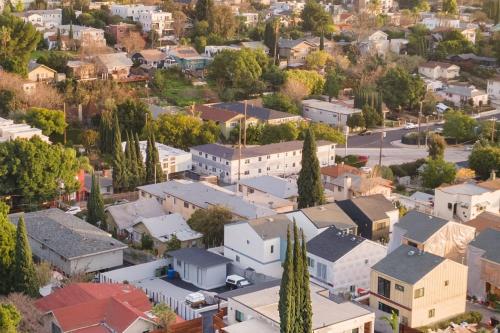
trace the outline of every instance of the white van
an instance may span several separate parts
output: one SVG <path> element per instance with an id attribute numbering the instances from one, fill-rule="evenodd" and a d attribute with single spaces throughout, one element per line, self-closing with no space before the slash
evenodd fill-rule
<path id="1" fill-rule="evenodd" d="M 250 282 L 244 278 L 238 275 L 228 275 L 226 279 L 226 286 L 232 289 L 242 288 L 246 286 L 250 285 Z"/>

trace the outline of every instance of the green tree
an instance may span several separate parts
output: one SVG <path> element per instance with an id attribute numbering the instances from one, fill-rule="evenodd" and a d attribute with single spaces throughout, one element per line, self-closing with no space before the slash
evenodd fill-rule
<path id="1" fill-rule="evenodd" d="M 163 303 L 158 303 L 160 304 L 155 305 L 152 310 L 152 313 L 158 318 L 160 326 L 166 331 L 164 332 L 170 332 L 170 326 L 175 323 L 176 319 L 176 315 L 174 311 L 167 306 L 167 305 Z"/>
<path id="2" fill-rule="evenodd" d="M 128 179 L 127 168 L 125 164 L 125 158 L 122 146 L 121 132 L 118 117 L 115 112 L 114 118 L 113 129 L 113 149 L 112 153 L 113 157 L 112 161 L 113 165 L 113 170 L 112 174 L 113 180 L 113 190 L 117 192 L 123 191 L 128 188 Z"/>
<path id="3" fill-rule="evenodd" d="M 35 49 L 41 39 L 41 35 L 36 30 L 34 26 L 30 23 L 26 23 L 20 18 L 16 16 L 8 14 L 0 14 L 0 65 L 4 70 L 17 73 L 25 76 L 27 73 L 28 64 L 32 53 Z"/>
<path id="4" fill-rule="evenodd" d="M 302 153 L 301 168 L 297 182 L 298 188 L 298 209 L 316 206 L 325 203 L 323 186 L 321 181 L 320 168 L 319 162 L 316 153 L 317 149 L 314 134 L 311 128 L 307 130 L 304 141 Z"/>
<path id="5" fill-rule="evenodd" d="M 331 70 L 327 72 L 324 88 L 324 92 L 329 98 L 330 102 L 333 97 L 337 98 L 339 97 L 339 93 L 342 87 L 343 82 L 346 78 L 337 70 Z"/>
<path id="6" fill-rule="evenodd" d="M 271 19 L 266 22 L 264 34 L 264 39 L 263 41 L 265 45 L 270 49 L 269 53 L 275 60 L 278 55 L 278 47 L 279 31 L 279 27 L 280 23 L 278 19 Z"/>
<path id="7" fill-rule="evenodd" d="M 152 238 L 149 234 L 143 234 L 141 238 L 141 248 L 145 250 L 152 250 L 154 245 L 154 242 Z"/>
<path id="8" fill-rule="evenodd" d="M 207 38 L 204 36 L 196 36 L 194 40 L 195 48 L 199 53 L 203 53 L 207 44 Z"/>
<path id="9" fill-rule="evenodd" d="M 302 24 L 302 28 L 306 31 L 310 31 L 319 34 L 324 34 L 324 32 L 328 30 L 328 26 L 330 26 L 333 24 L 332 20 L 332 16 L 325 11 L 323 6 L 318 1 L 314 0 L 308 0 L 305 5 L 303 10 L 301 14 Z"/>
<path id="10" fill-rule="evenodd" d="M 98 176 L 96 177 L 95 173 L 92 173 L 91 191 L 89 197 L 87 201 L 87 222 L 88 222 L 94 225 L 99 225 L 102 229 L 106 229 L 106 219 L 104 209 L 104 204 L 101 192 L 100 191 L 99 179 Z"/>
<path id="11" fill-rule="evenodd" d="M 450 110 L 445 113 L 445 122 L 443 126 L 443 136 L 450 137 L 455 139 L 457 143 L 460 142 L 472 140 L 475 137 L 474 130 L 478 122 L 473 118 L 459 111 Z"/>
<path id="12" fill-rule="evenodd" d="M 424 186 L 428 188 L 435 188 L 445 183 L 450 184 L 455 180 L 456 172 L 455 167 L 453 163 L 449 163 L 442 159 L 428 159 L 424 168 L 422 175 L 422 181 Z"/>
<path id="13" fill-rule="evenodd" d="M 295 284 L 293 253 L 293 245 L 290 238 L 290 231 L 288 227 L 287 234 L 286 253 L 283 265 L 283 273 L 280 286 L 278 307 L 280 319 L 280 333 L 290 333 L 294 332 L 295 318 L 295 307 L 294 296 L 296 291 Z"/>
<path id="14" fill-rule="evenodd" d="M 32 107 L 33 108 L 28 109 L 26 113 L 23 118 L 27 123 L 34 127 L 41 129 L 43 134 L 49 136 L 53 134 L 63 134 L 65 129 L 67 125 L 63 111 L 49 109 Z"/>
<path id="15" fill-rule="evenodd" d="M 345 138 L 342 132 L 337 129 L 332 127 L 327 124 L 323 123 L 314 123 L 308 124 L 305 122 L 300 122 L 299 125 L 299 132 L 298 139 L 304 140 L 307 133 L 307 129 L 310 128 L 314 135 L 317 140 L 325 140 L 340 144 L 345 143 Z"/>
<path id="16" fill-rule="evenodd" d="M 395 110 L 399 109 L 401 107 L 412 109 L 416 104 L 418 102 L 422 100 L 425 94 L 426 90 L 424 83 L 420 77 L 411 75 L 407 71 L 400 67 L 396 67 L 388 70 L 386 74 L 378 80 L 378 86 L 381 92 L 382 92 L 383 100 L 390 109 Z"/>
<path id="17" fill-rule="evenodd" d="M 13 284 L 12 289 L 16 292 L 21 292 L 33 297 L 39 296 L 39 285 L 35 268 L 32 257 L 32 253 L 28 238 L 24 218 L 22 215 L 17 222 L 16 234 L 15 253 L 12 273 L 13 271 Z"/>
<path id="18" fill-rule="evenodd" d="M 444 154 L 446 146 L 446 142 L 442 136 L 438 134 L 433 134 L 429 136 L 428 141 L 428 149 L 429 157 L 432 159 L 440 159 L 444 158 Z"/>
<path id="19" fill-rule="evenodd" d="M 166 244 L 167 253 L 169 251 L 173 251 L 181 248 L 181 242 L 175 234 L 172 234 Z"/>
<path id="20" fill-rule="evenodd" d="M 232 11 L 231 7 L 224 5 L 217 5 L 212 8 L 208 21 L 211 33 L 226 39 L 233 37 L 235 33 L 238 26 L 238 23 Z"/>
<path id="21" fill-rule="evenodd" d="M 303 332 L 299 329 L 302 327 L 302 318 L 301 314 L 302 310 L 302 297 L 304 278 L 304 271 L 305 269 L 302 256 L 298 230 L 296 223 L 293 223 L 293 266 L 295 283 L 294 284 L 295 289 L 294 298 L 294 307 L 295 313 L 293 314 L 294 320 L 293 326 L 295 327 L 297 332 Z"/>
<path id="22" fill-rule="evenodd" d="M 154 134 L 150 134 L 147 145 L 146 154 L 146 183 L 149 184 L 162 182 L 164 179 L 164 173 L 159 160 L 159 154 L 156 145 Z"/>
<path id="23" fill-rule="evenodd" d="M 109 111 L 103 111 L 101 115 L 99 127 L 99 148 L 102 154 L 106 153 L 111 154 L 113 150 L 113 140 L 114 136 L 113 129 L 113 112 Z"/>
<path id="24" fill-rule="evenodd" d="M 380 114 L 372 107 L 367 104 L 366 103 L 362 110 L 364 121 L 366 128 L 372 128 L 377 126 L 381 124 L 382 118 Z"/>
<path id="25" fill-rule="evenodd" d="M 201 0 L 196 2 L 195 9 L 195 17 L 197 21 L 208 21 L 208 18 L 209 19 L 214 6 L 212 0 Z"/>
<path id="26" fill-rule="evenodd" d="M 17 328 L 21 320 L 21 316 L 15 307 L 11 304 L 6 304 L 2 303 L 0 306 L 0 331 L 3 333 L 18 333 Z"/>
<path id="27" fill-rule="evenodd" d="M 8 117 L 10 113 L 12 113 L 16 108 L 16 97 L 14 92 L 9 90 L 0 90 L 0 116 L 4 117 Z"/>
<path id="28" fill-rule="evenodd" d="M 142 133 L 148 119 L 153 119 L 150 111 L 145 103 L 139 100 L 127 99 L 125 102 L 121 103 L 116 106 L 116 111 L 120 125 L 122 129 L 122 135 L 127 131 L 131 131 L 134 133 Z"/>
<path id="29" fill-rule="evenodd" d="M 262 133 L 262 138 L 260 144 L 277 143 L 283 141 L 289 141 L 297 139 L 299 132 L 296 125 L 292 123 L 284 123 L 277 125 L 268 125 L 264 126 Z"/>
<path id="30" fill-rule="evenodd" d="M 0 201 L 0 295 L 7 294 L 9 293 L 11 289 L 12 267 L 14 259 L 15 243 L 15 237 L 16 231 L 14 226 L 10 222 L 7 217 L 9 207 L 4 203 Z"/>
<path id="31" fill-rule="evenodd" d="M 367 125 L 365 125 L 365 120 L 363 116 L 363 113 L 355 113 L 351 115 L 350 115 L 347 121 L 347 127 L 348 125 L 351 129 L 356 128 L 363 128 Z"/>
<path id="32" fill-rule="evenodd" d="M 125 154 L 125 164 L 128 170 L 129 180 L 129 189 L 134 190 L 136 186 L 142 185 L 140 174 L 138 167 L 137 161 L 136 146 L 134 141 L 134 135 L 130 136 L 128 132 L 126 132 L 126 142 L 124 156 Z"/>
<path id="33" fill-rule="evenodd" d="M 286 95 L 282 93 L 274 93 L 272 94 L 264 95 L 262 99 L 263 105 L 264 107 L 289 113 L 294 114 L 300 114 L 299 108 L 295 102 L 291 98 Z"/>
<path id="34" fill-rule="evenodd" d="M 50 51 L 48 52 L 50 53 L 41 55 L 37 60 L 37 63 L 45 65 L 55 70 L 60 73 L 66 73 L 68 68 L 67 67 L 67 63 L 69 59 L 68 55 L 66 53 L 60 52 Z"/>
<path id="35" fill-rule="evenodd" d="M 318 71 L 324 68 L 328 61 L 332 59 L 331 55 L 329 54 L 325 51 L 321 49 L 320 50 L 311 52 L 307 55 L 305 60 L 306 66 L 309 69 Z"/>
<path id="36" fill-rule="evenodd" d="M 232 221 L 232 215 L 229 210 L 221 206 L 212 206 L 207 209 L 199 209 L 195 211 L 187 221 L 188 225 L 194 230 L 202 233 L 205 246 L 209 247 L 218 246 L 223 243 L 224 235 L 224 225 Z"/>
<path id="37" fill-rule="evenodd" d="M 495 171 L 498 176 L 500 176 L 500 146 L 488 145 L 480 145 L 476 144 L 473 149 L 469 157 L 469 165 L 475 172 L 477 176 L 484 180 L 490 177 L 492 171 Z"/>
<path id="38" fill-rule="evenodd" d="M 379 319 L 381 319 L 387 322 L 391 328 L 393 333 L 399 333 L 399 318 L 395 311 L 391 311 L 391 316 L 384 316 Z"/>
<path id="39" fill-rule="evenodd" d="M 323 88 L 325 81 L 322 75 L 315 71 L 305 70 L 289 70 L 285 72 L 285 82 L 289 80 L 295 80 L 303 84 L 307 89 L 307 95 L 320 94 L 323 92 Z"/>
<path id="40" fill-rule="evenodd" d="M 310 296 L 310 292 L 309 273 L 307 265 L 307 252 L 306 243 L 305 239 L 304 232 L 301 232 L 301 239 L 302 247 L 301 251 L 303 267 L 302 279 L 300 308 L 301 310 L 300 315 L 302 319 L 302 329 L 300 332 L 308 333 L 312 333 L 312 305 Z"/>
<path id="41" fill-rule="evenodd" d="M 457 1 L 455 0 L 443 0 L 442 7 L 442 11 L 448 14 L 453 14 L 453 15 L 458 13 L 458 8 Z"/>

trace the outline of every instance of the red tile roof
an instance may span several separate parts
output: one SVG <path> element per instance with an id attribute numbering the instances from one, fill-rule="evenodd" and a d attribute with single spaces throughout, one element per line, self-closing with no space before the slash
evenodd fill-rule
<path id="1" fill-rule="evenodd" d="M 340 176 L 345 173 L 351 173 L 357 175 L 361 175 L 362 173 L 358 168 L 345 164 L 338 164 L 332 166 L 322 167 L 320 171 L 321 175 L 329 176 L 333 178 L 336 178 Z"/>
<path id="2" fill-rule="evenodd" d="M 139 318 L 151 321 L 145 313 L 151 310 L 151 304 L 146 294 L 142 291 L 130 285 L 120 284 L 107 284 L 77 283 L 58 290 L 52 294 L 37 301 L 36 306 L 46 312 L 52 312 L 63 331 L 72 331 L 80 333 L 94 333 L 109 332 L 101 329 L 103 323 L 112 328 L 117 332 L 122 332 L 126 329 L 135 321 Z"/>

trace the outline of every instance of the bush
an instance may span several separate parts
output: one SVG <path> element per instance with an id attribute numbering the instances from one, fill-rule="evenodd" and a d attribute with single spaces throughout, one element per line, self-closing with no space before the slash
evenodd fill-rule
<path id="1" fill-rule="evenodd" d="M 389 167 L 393 172 L 393 174 L 397 177 L 401 177 L 410 176 L 412 177 L 417 175 L 417 171 L 419 167 L 425 163 L 425 159 L 419 159 L 413 162 L 409 162 L 398 165 L 390 165 Z"/>
<path id="2" fill-rule="evenodd" d="M 472 311 L 471 312 L 467 312 L 457 316 L 441 321 L 433 325 L 421 327 L 417 329 L 422 332 L 428 332 L 429 329 L 435 331 L 438 329 L 444 329 L 450 326 L 451 322 L 458 324 L 463 323 L 461 322 L 466 322 L 470 324 L 476 323 L 480 323 L 482 319 L 482 315 L 480 312 Z"/>
<path id="3" fill-rule="evenodd" d="M 402 136 L 401 141 L 404 144 L 413 145 L 417 145 L 418 143 L 417 138 L 419 137 L 418 132 L 409 132 L 411 133 L 407 133 Z M 425 144 L 425 140 L 426 134 L 425 132 L 421 132 L 420 135 L 420 144 Z"/>
<path id="4" fill-rule="evenodd" d="M 148 234 L 144 234 L 141 239 L 141 248 L 144 250 L 150 250 L 153 248 L 154 242 L 153 244 L 153 239 Z"/>

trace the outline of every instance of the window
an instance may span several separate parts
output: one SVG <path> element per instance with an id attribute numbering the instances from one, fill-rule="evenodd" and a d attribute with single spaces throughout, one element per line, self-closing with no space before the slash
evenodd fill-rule
<path id="1" fill-rule="evenodd" d="M 418 288 L 420 289 L 416 289 L 414 293 L 414 298 L 419 298 L 424 296 L 424 288 Z"/>
<path id="2" fill-rule="evenodd" d="M 448 203 L 448 209 L 451 210 L 453 206 L 452 203 Z"/>
<path id="3" fill-rule="evenodd" d="M 236 262 L 240 262 L 240 258 L 237 254 L 235 258 Z"/>
<path id="4" fill-rule="evenodd" d="M 296 165 L 296 163 L 294 163 L 293 162 L 292 167 L 295 167 Z"/>
<path id="5" fill-rule="evenodd" d="M 428 317 L 431 318 L 435 316 L 435 309 L 430 309 L 428 312 Z"/>
<path id="6" fill-rule="evenodd" d="M 226 161 L 225 164 L 228 165 L 229 165 L 229 161 Z"/>
<path id="7" fill-rule="evenodd" d="M 352 329 L 352 333 L 359 333 L 359 328 L 354 328 L 356 329 Z"/>
<path id="8" fill-rule="evenodd" d="M 259 167 L 258 172 L 259 173 L 263 172 L 262 171 Z"/>
<path id="9" fill-rule="evenodd" d="M 188 202 L 184 202 L 184 208 L 189 208 L 189 203 Z"/>
<path id="10" fill-rule="evenodd" d="M 271 167 L 268 166 L 267 169 L 267 171 L 270 171 Z"/>
<path id="11" fill-rule="evenodd" d="M 408 318 L 404 316 L 401 316 L 401 324 L 407 326 L 408 326 Z"/>
<path id="12" fill-rule="evenodd" d="M 216 172 L 218 170 L 214 167 L 212 167 L 212 172 Z"/>
<path id="13" fill-rule="evenodd" d="M 404 292 L 404 286 L 397 284 L 395 284 L 395 289 L 399 291 Z"/>
<path id="14" fill-rule="evenodd" d="M 235 310 L 235 320 L 239 322 L 242 322 L 244 320 L 244 316 L 243 313 L 237 310 Z"/>
<path id="15" fill-rule="evenodd" d="M 354 293 L 356 288 L 355 289 L 355 285 L 351 285 L 349 288 L 351 293 Z"/>
<path id="16" fill-rule="evenodd" d="M 379 310 L 390 314 L 394 311 L 397 315 L 399 315 L 399 311 L 396 309 L 384 303 L 380 302 L 378 304 L 378 308 Z"/>
<path id="17" fill-rule="evenodd" d="M 274 253 L 274 245 L 271 245 L 270 249 L 270 253 Z"/>
<path id="18" fill-rule="evenodd" d="M 324 280 L 326 280 L 326 275 L 327 277 L 326 270 L 326 265 L 323 264 L 318 262 L 317 265 L 317 278 Z"/>
<path id="19" fill-rule="evenodd" d="M 258 157 L 258 161 L 262 161 L 262 157 Z"/>
<path id="20" fill-rule="evenodd" d="M 365 262 L 365 265 L 369 263 L 369 259 L 365 259 L 364 264 Z"/>
<path id="21" fill-rule="evenodd" d="M 216 157 L 214 155 L 212 158 L 213 161 L 216 161 Z"/>
<path id="22" fill-rule="evenodd" d="M 52 330 L 51 329 L 52 333 L 60 333 L 62 332 L 59 326 L 57 326 L 53 321 L 52 324 L 52 328 L 51 326 Z"/>
<path id="23" fill-rule="evenodd" d="M 246 159 L 245 162 L 245 164 L 249 164 L 250 163 L 250 159 Z"/>
<path id="24" fill-rule="evenodd" d="M 199 155 L 202 156 L 202 152 L 199 152 Z"/>
<path id="25" fill-rule="evenodd" d="M 205 153 L 205 158 L 208 158 L 208 154 Z"/>
<path id="26" fill-rule="evenodd" d="M 380 231 L 385 229 L 386 227 L 386 226 L 385 222 L 379 222 L 381 223 L 377 223 L 376 226 L 376 231 Z"/>
<path id="27" fill-rule="evenodd" d="M 378 277 L 378 290 L 377 292 L 378 294 L 387 298 L 390 298 L 390 294 L 391 282 L 381 277 Z"/>
<path id="28" fill-rule="evenodd" d="M 269 155 L 267 155 L 267 159 L 270 159 L 272 157 Z"/>
<path id="29" fill-rule="evenodd" d="M 250 173 L 249 169 L 248 171 L 247 169 L 244 173 L 245 175 L 249 175 Z"/>
<path id="30" fill-rule="evenodd" d="M 307 257 L 307 263 L 309 267 L 314 268 L 314 259 L 313 259 L 309 257 Z"/>
<path id="31" fill-rule="evenodd" d="M 177 266 L 181 266 L 181 260 L 177 259 Z"/>
<path id="32" fill-rule="evenodd" d="M 449 280 L 445 280 L 444 285 L 447 286 L 449 285 Z"/>
<path id="33" fill-rule="evenodd" d="M 246 240 L 247 245 L 250 244 L 250 241 L 248 240 Z"/>

